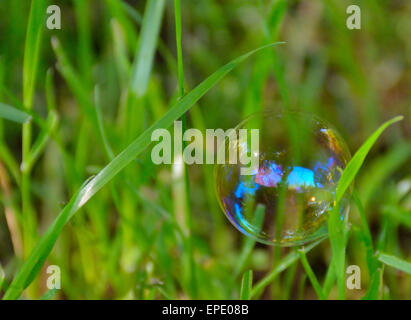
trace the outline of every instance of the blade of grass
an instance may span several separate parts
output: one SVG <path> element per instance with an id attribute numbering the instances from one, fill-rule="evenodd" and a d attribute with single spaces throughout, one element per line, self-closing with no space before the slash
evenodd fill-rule
<path id="1" fill-rule="evenodd" d="M 320 300 L 324 300 L 326 299 L 323 291 L 319 283 L 317 278 L 314 273 L 306 257 L 306 255 L 303 249 L 299 249 L 300 258 L 301 262 L 312 285 L 317 295 Z"/>
<path id="2" fill-rule="evenodd" d="M 353 198 L 356 205 L 360 214 L 360 216 L 362 227 L 362 236 L 366 249 L 366 256 L 369 273 L 372 276 L 376 270 L 378 265 L 378 262 L 375 257 L 371 233 L 368 224 L 364 209 L 357 193 L 355 189 L 353 191 Z"/>
<path id="3" fill-rule="evenodd" d="M 48 117 L 47 122 L 47 127 L 43 128 L 33 145 L 28 158 L 27 161 L 21 164 L 21 169 L 24 171 L 31 171 L 36 161 L 40 156 L 42 152 L 46 146 L 58 123 L 58 116 L 56 111 L 51 110 Z"/>
<path id="4" fill-rule="evenodd" d="M 80 192 L 77 192 L 41 238 L 21 268 L 6 292 L 3 298 L 4 300 L 17 299 L 25 288 L 31 283 L 41 268 L 48 255 L 52 249 L 56 241 L 64 226 L 69 220 L 71 216 L 70 215 L 75 207 L 78 206 L 80 200 L 79 196 Z M 86 181 L 83 186 L 84 188 L 89 181 Z"/>
<path id="5" fill-rule="evenodd" d="M 13 121 L 21 124 L 29 122 L 32 118 L 31 115 L 25 112 L 13 107 L 3 103 L 0 103 L 0 118 L 1 118 Z"/>
<path id="6" fill-rule="evenodd" d="M 386 214 L 411 229 L 411 212 L 409 209 L 408 211 L 405 209 L 398 206 L 392 205 L 387 205 L 383 207 L 383 213 Z"/>
<path id="7" fill-rule="evenodd" d="M 106 0 L 106 2 L 110 16 L 116 19 L 119 24 L 124 32 L 126 39 L 127 47 L 134 52 L 136 51 L 138 39 L 137 34 L 135 30 L 135 27 L 132 22 L 128 19 L 127 14 L 129 14 L 127 9 L 123 1 L 115 0 Z M 141 17 L 137 20 L 141 22 Z"/>
<path id="8" fill-rule="evenodd" d="M 47 70 L 45 88 L 46 95 L 47 107 L 48 111 L 55 110 L 57 109 L 57 105 L 55 92 L 54 83 L 53 85 L 54 77 L 53 71 L 51 68 Z"/>
<path id="9" fill-rule="evenodd" d="M 300 279 L 298 285 L 298 300 L 304 300 L 304 293 L 306 284 L 307 276 L 306 274 L 303 274 Z"/>
<path id="10" fill-rule="evenodd" d="M 330 214 L 328 222 L 330 241 L 333 253 L 332 263 L 334 263 L 337 280 L 339 296 L 340 299 L 344 299 L 345 295 L 345 260 L 346 238 L 346 219 L 342 220 L 340 217 L 340 202 L 348 188 L 352 183 L 363 163 L 367 154 L 378 138 L 388 126 L 403 119 L 403 116 L 398 116 L 384 123 L 371 135 L 359 149 L 347 165 L 340 178 L 337 188 L 335 198 L 335 205 Z"/>
<path id="11" fill-rule="evenodd" d="M 95 106 L 96 116 L 98 123 L 99 130 L 100 134 L 108 159 L 111 160 L 114 158 L 114 153 L 112 150 L 107 137 L 104 127 L 103 119 L 101 110 L 100 95 L 100 90 L 99 86 L 96 86 L 94 91 L 95 99 Z"/>
<path id="12" fill-rule="evenodd" d="M 240 300 L 250 300 L 251 298 L 251 294 L 252 284 L 253 274 L 252 270 L 245 271 L 242 278 L 240 296 Z"/>
<path id="13" fill-rule="evenodd" d="M 207 78 L 175 104 L 162 118 L 146 130 L 94 177 L 89 182 L 84 184 L 63 209 L 53 223 L 41 238 L 37 245 L 18 272 L 11 285 L 2 299 L 17 299 L 33 278 L 37 274 L 53 247 L 63 227 L 78 210 L 92 197 L 132 161 L 145 150 L 151 142 L 151 136 L 154 130 L 161 128 L 168 128 L 175 120 L 179 118 L 188 110 L 205 94 L 225 76 L 239 64 L 255 53 L 264 49 L 272 47 L 279 43 L 274 43 L 253 50 L 231 61 L 219 69 Z"/>
<path id="14" fill-rule="evenodd" d="M 290 299 L 295 281 L 298 267 L 298 264 L 295 264 L 286 270 L 284 277 L 284 287 L 283 294 L 281 298 L 281 299 L 286 300 L 290 300 Z"/>
<path id="15" fill-rule="evenodd" d="M 366 172 L 362 176 L 357 185 L 357 189 L 362 201 L 363 206 L 367 209 L 370 200 L 377 190 L 385 186 L 385 181 L 394 174 L 395 171 L 409 161 L 411 154 L 411 142 L 399 142 L 374 160 L 370 161 Z"/>
<path id="16" fill-rule="evenodd" d="M 178 71 L 179 89 L 180 96 L 181 98 L 184 94 L 184 72 L 183 65 L 182 48 L 181 41 L 182 35 L 181 14 L 181 7 L 180 0 L 174 0 L 175 12 L 175 18 L 176 36 L 177 58 Z"/>
<path id="17" fill-rule="evenodd" d="M 370 285 L 370 286 L 367 292 L 361 299 L 362 300 L 377 300 L 379 296 L 379 293 L 381 285 L 383 270 L 382 268 L 378 268 L 373 274 L 371 278 Z"/>
<path id="18" fill-rule="evenodd" d="M 47 0 L 31 1 L 31 6 L 29 20 L 27 30 L 24 55 L 23 76 L 23 101 L 25 108 L 31 110 L 34 92 L 40 52 L 40 47 L 44 29 L 44 20 L 46 12 Z"/>
<path id="19" fill-rule="evenodd" d="M 337 187 L 335 200 L 338 204 L 349 187 L 357 174 L 363 163 L 367 155 L 371 148 L 382 133 L 386 128 L 393 124 L 402 120 L 404 116 L 398 116 L 382 124 L 362 145 L 352 158 L 343 172 Z"/>
<path id="20" fill-rule="evenodd" d="M 89 1 L 75 0 L 74 5 L 78 34 L 78 40 L 77 51 L 78 63 L 83 80 L 89 87 L 92 82 L 92 69 L 93 65 L 92 48 L 91 34 L 90 17 L 91 6 Z"/>
<path id="21" fill-rule="evenodd" d="M 31 116 L 31 121 L 28 123 L 33 123 L 37 125 L 41 128 L 45 128 L 47 124 L 45 120 L 36 112 L 35 111 L 26 109 L 23 104 L 11 91 L 6 88 L 3 89 L 3 90 L 6 97 L 12 101 L 12 103 L 15 107 L 17 109 L 26 113 L 30 116 Z"/>
<path id="22" fill-rule="evenodd" d="M 23 68 L 23 103 L 25 111 L 31 111 L 33 108 L 33 98 L 35 89 L 40 53 L 41 42 L 44 30 L 44 21 L 46 13 L 47 0 L 40 0 L 38 1 L 32 1 L 31 4 L 25 42 Z M 37 238 L 37 218 L 34 213 L 31 202 L 31 182 L 30 171 L 26 170 L 22 170 L 21 187 L 22 221 L 24 252 L 24 256 L 27 257 L 32 249 Z M 27 163 L 30 157 L 31 142 L 32 136 L 32 122 L 25 122 L 22 128 L 22 163 Z"/>
<path id="23" fill-rule="evenodd" d="M 387 265 L 407 273 L 411 275 L 411 263 L 394 256 L 382 252 L 377 254 L 378 260 Z"/>
<path id="24" fill-rule="evenodd" d="M 177 72 L 177 62 L 176 62 L 174 57 L 170 50 L 161 38 L 158 38 L 157 48 L 160 55 L 163 57 L 167 64 L 170 71 L 173 72 Z M 121 2 L 121 6 L 122 6 L 124 10 L 130 17 L 133 20 L 140 26 L 142 23 L 142 17 L 140 13 L 133 7 L 125 2 Z M 108 1 L 112 1 L 114 0 L 110 0 Z"/>
<path id="25" fill-rule="evenodd" d="M 330 263 L 328 268 L 327 271 L 323 285 L 323 291 L 326 298 L 328 298 L 336 278 L 335 273 L 335 268 L 333 263 Z"/>
<path id="26" fill-rule="evenodd" d="M 41 296 L 39 300 L 50 300 L 54 297 L 58 290 L 59 289 L 51 289 L 49 290 L 45 293 L 45 294 Z"/>
<path id="27" fill-rule="evenodd" d="M 16 183 L 20 188 L 21 182 L 20 169 L 18 163 L 14 157 L 12 153 L 7 146 L 1 139 L 0 141 L 0 155 L 1 161 L 3 161 L 5 165 L 10 172 L 16 182 Z"/>
<path id="28" fill-rule="evenodd" d="M 248 260 L 251 255 L 256 242 L 255 238 L 250 237 L 246 237 L 245 240 L 244 245 L 239 258 L 238 261 L 237 266 L 234 272 L 234 278 L 236 278 L 243 269 Z M 256 226 L 257 230 L 260 229 L 264 220 L 265 212 L 265 206 L 261 204 L 258 204 L 256 209 L 255 212 L 253 220 L 253 225 Z"/>
<path id="29" fill-rule="evenodd" d="M 262 292 L 276 277 L 276 276 L 296 262 L 300 256 L 296 249 L 285 256 L 279 264 L 266 276 L 257 283 L 253 288 L 250 296 L 257 299 Z M 325 237 L 303 248 L 305 254 L 315 247 L 325 239 Z"/>
<path id="30" fill-rule="evenodd" d="M 133 17 L 133 19 L 139 23 L 142 23 L 143 18 L 142 17 L 140 13 L 133 7 L 129 4 L 127 2 L 121 1 L 121 4 L 128 13 L 129 15 Z"/>
<path id="31" fill-rule="evenodd" d="M 225 228 L 224 221 L 225 217 L 221 214 L 221 210 L 215 200 L 215 191 L 213 165 L 203 165 L 202 167 L 204 180 L 205 184 L 205 190 L 210 213 L 212 218 L 212 223 L 214 230 L 213 232 L 215 235 L 212 240 L 212 245 L 215 251 L 219 254 L 225 255 L 228 249 L 229 245 L 228 241 L 226 240 L 229 236 Z M 194 127 L 202 132 L 206 132 L 206 125 L 203 113 L 199 105 L 195 105 L 190 111 L 191 120 Z M 237 273 L 236 276 L 237 276 L 241 273 Z M 248 237 L 245 238 L 249 239 Z"/>
<path id="32" fill-rule="evenodd" d="M 195 273 L 195 264 L 193 254 L 193 245 L 191 237 L 191 217 L 190 194 L 188 174 L 188 169 L 184 162 L 182 164 L 184 170 L 180 170 L 176 167 L 175 168 L 174 172 L 183 172 L 179 176 L 175 175 L 175 181 L 173 184 L 175 196 L 181 198 L 175 202 L 175 210 L 177 214 L 177 217 L 182 217 L 183 221 L 179 221 L 183 230 L 186 231 L 187 257 L 189 268 L 190 289 L 194 299 L 197 295 L 197 283 Z M 181 39 L 182 35 L 181 14 L 181 9 L 180 0 L 174 0 L 174 6 L 176 33 L 177 61 L 178 66 L 179 100 L 184 96 L 184 76 L 183 61 Z M 187 119 L 185 113 L 182 117 L 182 129 L 185 133 Z M 185 204 L 180 208 L 185 212 L 178 213 L 179 207 L 179 203 Z M 175 159 L 183 158 L 182 154 L 175 155 Z M 184 150 L 186 146 L 186 142 L 183 138 L 182 144 Z M 177 162 L 174 166 L 180 166 Z M 183 191 L 179 190 L 180 186 Z"/>
<path id="33" fill-rule="evenodd" d="M 1 264 L 0 265 L 0 293 L 2 292 L 3 286 L 5 279 L 5 274 Z"/>
<path id="34" fill-rule="evenodd" d="M 150 74 L 159 33 L 165 4 L 165 0 L 149 0 L 146 5 L 146 10 L 144 15 L 140 38 L 136 55 L 135 63 L 132 68 L 131 83 L 131 89 L 138 98 L 144 95 L 147 89 Z"/>
<path id="35" fill-rule="evenodd" d="M 389 216 L 385 215 L 381 217 L 383 218 L 382 219 L 381 224 L 380 231 L 377 238 L 376 244 L 375 246 L 377 251 L 382 251 L 386 249 L 388 234 L 389 234 L 390 220 Z"/>
<path id="36" fill-rule="evenodd" d="M 90 121 L 93 125 L 95 130 L 98 131 L 98 122 L 95 113 L 94 108 L 89 97 L 89 88 L 85 86 L 82 80 L 73 67 L 68 59 L 67 54 L 58 38 L 53 36 L 51 39 L 52 47 L 55 53 L 58 63 L 57 68 L 62 75 L 66 81 L 72 92 L 85 113 Z"/>

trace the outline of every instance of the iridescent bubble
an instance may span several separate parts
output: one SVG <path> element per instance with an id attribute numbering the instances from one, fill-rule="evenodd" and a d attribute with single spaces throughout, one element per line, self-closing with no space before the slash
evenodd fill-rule
<path id="1" fill-rule="evenodd" d="M 342 172 L 350 159 L 350 153 L 344 141 L 336 130 L 326 122 L 312 115 L 296 112 L 282 113 L 266 112 L 253 115 L 238 125 L 226 138 L 220 149 L 225 155 L 224 164 L 215 164 L 215 176 L 217 195 L 220 205 L 227 217 L 238 230 L 262 243 L 283 246 L 300 245 L 327 235 L 327 217 L 333 207 L 336 188 Z M 241 168 L 247 167 L 238 161 L 235 165 L 229 158 L 229 152 L 236 151 L 239 159 L 241 155 L 255 156 L 258 160 L 256 168 L 248 175 L 242 174 Z M 240 132 L 245 130 L 249 133 L 254 129 L 259 129 L 258 151 L 252 150 L 250 142 L 251 138 L 240 140 Z M 348 201 L 345 197 L 340 205 L 342 219 L 348 210 Z"/>

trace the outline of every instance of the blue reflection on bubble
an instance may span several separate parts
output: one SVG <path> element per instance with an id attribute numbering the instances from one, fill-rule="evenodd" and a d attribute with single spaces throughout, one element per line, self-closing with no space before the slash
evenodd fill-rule
<path id="1" fill-rule="evenodd" d="M 238 198 L 242 198 L 244 194 L 254 195 L 259 186 L 260 185 L 256 184 L 252 187 L 246 186 L 244 182 L 242 181 L 241 181 L 238 186 L 235 192 L 235 196 Z"/>
<path id="2" fill-rule="evenodd" d="M 302 187 L 303 188 L 315 187 L 314 178 L 314 173 L 312 170 L 302 167 L 295 166 L 292 170 L 288 176 L 286 181 L 289 186 L 289 187 L 294 188 L 299 191 Z"/>
<path id="3" fill-rule="evenodd" d="M 303 147 L 292 145 L 287 137 L 288 133 L 288 126 L 281 116 L 273 115 L 263 116 L 261 124 L 259 118 L 251 118 L 237 128 L 252 128 L 256 126 L 261 127 L 260 134 L 260 148 L 259 167 L 256 173 L 252 175 L 240 175 L 240 167 L 236 164 L 225 163 L 216 166 L 216 179 L 217 193 L 220 204 L 226 215 L 236 228 L 242 232 L 264 243 L 288 246 L 302 244 L 325 235 L 327 231 L 327 222 L 328 214 L 333 207 L 337 184 L 350 157 L 344 142 L 335 130 L 318 120 L 303 116 L 296 116 L 299 125 L 298 129 L 304 138 Z M 348 207 L 348 201 L 342 199 L 340 209 L 342 220 Z M 238 148 L 238 141 L 227 140 L 228 148 Z M 299 158 L 294 158 L 294 151 L 290 148 L 299 148 Z M 265 209 L 257 214 L 257 205 L 263 205 Z M 245 152 L 249 148 L 242 147 L 238 152 Z M 258 124 L 253 123 L 254 119 L 258 120 Z"/>

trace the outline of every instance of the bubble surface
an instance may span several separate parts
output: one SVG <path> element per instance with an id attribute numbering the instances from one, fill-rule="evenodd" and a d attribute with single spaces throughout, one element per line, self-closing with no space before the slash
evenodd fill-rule
<path id="1" fill-rule="evenodd" d="M 215 165 L 215 178 L 218 201 L 226 216 L 238 230 L 262 243 L 283 246 L 300 245 L 327 235 L 327 217 L 333 207 L 336 188 L 342 172 L 350 159 L 350 154 L 344 141 L 336 130 L 326 122 L 312 115 L 295 112 L 281 113 L 265 112 L 252 115 L 236 127 L 226 138 L 219 151 L 225 154 L 224 163 Z M 242 174 L 241 168 L 247 167 L 246 162 L 233 164 L 228 155 L 234 150 L 237 154 L 238 161 L 241 156 L 257 157 L 258 163 L 250 175 Z M 254 129 L 258 129 L 258 151 L 252 150 L 249 133 Z M 340 203 L 341 219 L 348 212 L 348 201 L 345 197 Z M 240 132 L 247 128 L 248 139 L 240 140 Z"/>

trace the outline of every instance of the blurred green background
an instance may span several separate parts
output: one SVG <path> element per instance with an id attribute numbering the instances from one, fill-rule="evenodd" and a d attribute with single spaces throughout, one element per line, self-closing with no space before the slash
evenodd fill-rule
<path id="1" fill-rule="evenodd" d="M 370 227 L 375 249 L 411 261 L 411 1 L 281 0 L 181 0 L 182 46 L 185 92 L 189 91 L 221 66 L 242 54 L 267 43 L 282 41 L 287 43 L 261 52 L 237 67 L 202 98 L 186 115 L 188 128 L 233 128 L 250 113 L 266 109 L 292 109 L 311 112 L 331 122 L 341 133 L 353 154 L 381 123 L 397 115 L 404 115 L 404 120 L 387 130 L 369 154 L 354 183 Z M 4 276 L 3 290 L 7 288 L 25 258 L 68 200 L 86 179 L 98 173 L 110 160 L 166 112 L 179 96 L 174 1 L 166 0 L 157 20 L 150 16 L 150 3 L 158 9 L 161 0 L 141 1 L 95 0 L 53 1 L 61 10 L 61 30 L 47 30 L 43 14 L 38 67 L 35 72 L 23 66 L 35 54 L 28 49 L 27 32 L 31 1 L 2 1 L 0 7 L 0 101 L 15 108 L 29 110 L 35 122 L 25 127 L 22 141 L 22 125 L 2 119 L 0 124 L 0 263 Z M 233 228 L 219 208 L 214 192 L 213 166 L 188 166 L 189 200 L 185 196 L 186 180 L 170 166 L 157 166 L 152 163 L 149 148 L 96 195 L 78 212 L 64 229 L 46 263 L 24 294 L 25 298 L 37 298 L 46 292 L 47 264 L 61 267 L 62 288 L 53 295 L 57 299 L 239 299 L 242 274 L 246 270 L 253 269 L 253 283 L 257 284 L 295 250 L 255 244 Z M 317 299 L 316 294 L 298 258 L 282 272 L 274 274 L 253 298 L 272 299 Z M 347 299 L 359 299 L 370 289 L 372 282 L 367 268 L 366 253 L 358 210 L 353 204 L 350 214 L 351 231 L 347 247 L 346 265 L 358 265 L 361 269 L 361 290 L 346 290 Z M 405 272 L 385 265 L 381 272 L 377 299 L 411 299 L 411 276 Z M 139 89 L 137 95 L 130 94 L 129 85 L 140 53 L 158 40 L 147 87 Z M 327 239 L 306 255 L 320 283 L 326 278 L 332 252 Z M 361 30 L 348 30 L 346 8 L 357 3 L 361 9 Z M 38 151 L 29 170 L 19 168 L 29 144 Z M 35 75 L 36 85 L 30 103 L 30 87 L 24 88 L 24 72 Z M 331 279 L 325 290 L 329 298 L 337 298 L 337 286 Z M 159 22 L 158 36 L 154 30 Z"/>

